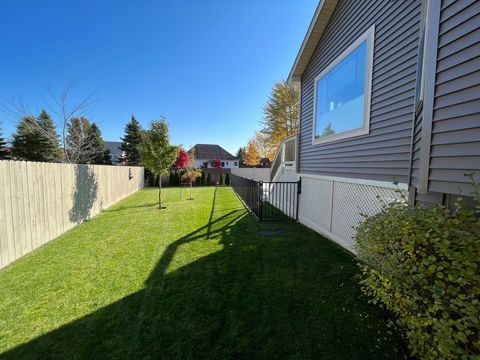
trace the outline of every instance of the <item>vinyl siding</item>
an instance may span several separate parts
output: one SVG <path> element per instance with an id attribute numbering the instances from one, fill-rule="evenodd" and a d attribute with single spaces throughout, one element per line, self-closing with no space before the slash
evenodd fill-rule
<path id="1" fill-rule="evenodd" d="M 395 2 L 383 0 L 371 1 L 340 0 L 302 77 L 301 100 L 301 124 L 299 154 L 299 169 L 301 173 L 385 181 L 397 180 L 406 184 L 410 169 L 411 144 L 418 44 L 418 35 L 421 1 Z M 320 145 L 312 145 L 314 88 L 314 78 L 351 44 L 375 23 L 374 57 L 370 122 L 370 133 L 352 138 L 324 143 Z"/>
<path id="2" fill-rule="evenodd" d="M 412 141 L 412 163 L 411 178 L 410 180 L 412 185 L 418 188 L 419 184 L 420 172 L 420 154 L 421 140 L 422 118 L 422 106 L 421 104 L 417 112 L 417 117 L 415 118 L 413 134 Z"/>
<path id="3" fill-rule="evenodd" d="M 440 17 L 434 105 L 432 124 L 432 134 L 430 154 L 429 191 L 453 194 L 458 194 L 460 190 L 464 196 L 474 190 L 468 178 L 463 175 L 469 172 L 477 172 L 477 180 L 480 180 L 480 27 L 480 1 L 449 1 L 443 0 Z"/>

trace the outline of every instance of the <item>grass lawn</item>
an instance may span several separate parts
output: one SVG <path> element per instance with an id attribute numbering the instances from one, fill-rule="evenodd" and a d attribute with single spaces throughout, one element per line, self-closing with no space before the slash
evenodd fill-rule
<path id="1" fill-rule="evenodd" d="M 181 200 L 178 187 L 164 190 L 165 210 L 156 210 L 157 190 L 153 189 L 142 190 L 6 268 L 0 271 L 0 359 L 52 359 L 263 358 L 381 359 L 402 357 L 404 351 L 398 336 L 388 331 L 385 316 L 362 297 L 355 277 L 358 272 L 351 255 L 307 228 L 295 223 L 257 224 L 246 211 L 231 189 L 207 187 L 193 189 L 193 201 L 186 200 L 189 191 L 183 190 Z"/>

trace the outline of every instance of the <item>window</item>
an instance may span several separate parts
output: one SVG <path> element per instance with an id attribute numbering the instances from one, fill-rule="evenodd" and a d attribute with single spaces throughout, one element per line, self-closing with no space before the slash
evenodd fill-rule
<path id="1" fill-rule="evenodd" d="M 221 166 L 224 167 L 225 167 L 225 163 L 223 162 L 221 162 Z"/>
<path id="2" fill-rule="evenodd" d="M 314 84 L 315 88 L 314 103 L 314 122 L 313 143 L 318 144 L 369 133 L 369 125 L 370 101 L 373 55 L 374 26 L 372 27 L 352 44 L 323 71 L 316 78 Z"/>
<path id="3" fill-rule="evenodd" d="M 235 166 L 239 165 L 238 164 L 235 160 L 234 165 Z"/>

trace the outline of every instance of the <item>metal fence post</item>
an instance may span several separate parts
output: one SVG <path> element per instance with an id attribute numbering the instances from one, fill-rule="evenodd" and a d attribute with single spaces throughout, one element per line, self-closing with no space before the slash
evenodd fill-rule
<path id="1" fill-rule="evenodd" d="M 262 221 L 263 219 L 263 181 L 259 181 L 259 191 L 258 189 L 259 197 L 258 203 L 259 209 L 259 221 Z"/>

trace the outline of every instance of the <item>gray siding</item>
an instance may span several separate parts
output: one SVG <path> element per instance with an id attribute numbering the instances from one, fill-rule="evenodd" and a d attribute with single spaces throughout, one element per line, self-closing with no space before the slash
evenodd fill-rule
<path id="1" fill-rule="evenodd" d="M 438 45 L 437 70 L 436 80 L 430 156 L 429 191 L 456 194 L 462 189 L 462 194 L 467 195 L 473 190 L 469 179 L 463 175 L 467 172 L 477 172 L 477 180 L 480 180 L 480 26 L 480 1 L 452 1 L 442 0 Z"/>
<path id="2" fill-rule="evenodd" d="M 395 178 L 402 182 L 407 182 L 410 168 L 411 142 L 418 45 L 418 34 L 421 6 L 420 1 L 389 1 L 385 0 L 369 1 L 340 0 L 320 41 L 302 77 L 301 118 L 299 168 L 301 173 L 325 175 L 385 181 L 391 181 Z M 313 99 L 314 95 L 314 78 L 359 36 L 375 23 L 374 65 L 373 69 L 370 129 L 369 134 L 314 146 L 312 144 Z"/>
<path id="3" fill-rule="evenodd" d="M 415 118 L 413 134 L 412 141 L 412 162 L 411 179 L 411 184 L 417 188 L 418 188 L 419 184 L 420 174 L 420 153 L 421 141 L 422 119 L 422 107 L 421 104 L 417 112 L 417 117 Z"/>

